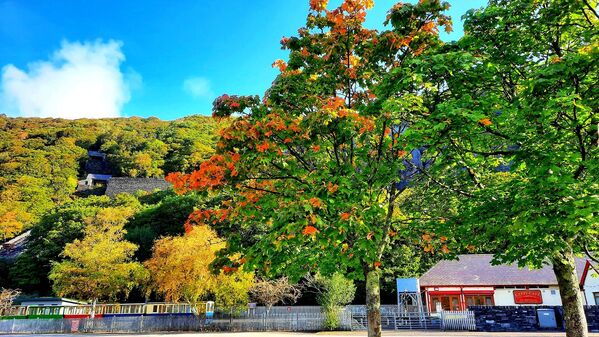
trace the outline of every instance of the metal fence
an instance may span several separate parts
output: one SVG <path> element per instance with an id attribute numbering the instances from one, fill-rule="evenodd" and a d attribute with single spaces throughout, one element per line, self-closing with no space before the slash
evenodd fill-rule
<path id="1" fill-rule="evenodd" d="M 444 330 L 468 330 L 472 331 L 476 329 L 476 322 L 474 312 L 470 311 L 441 311 L 441 328 Z"/>
<path id="2" fill-rule="evenodd" d="M 226 314 L 216 313 L 213 318 L 207 319 L 189 315 L 134 316 L 70 319 L 10 319 L 0 320 L 0 334 L 34 334 L 82 332 L 87 333 L 136 333 L 182 331 L 317 331 L 324 330 L 325 315 L 321 313 L 283 313 L 230 315 Z M 350 311 L 343 310 L 339 314 L 340 330 L 351 330 L 352 320 Z"/>
<path id="3" fill-rule="evenodd" d="M 207 325 L 205 320 L 192 316 L 169 315 L 171 316 L 132 316 L 116 317 L 69 319 L 10 319 L 0 320 L 0 334 L 34 334 L 83 332 L 88 333 L 109 333 L 113 332 L 124 333 L 154 332 L 163 331 L 201 331 L 206 330 Z"/>
<path id="4" fill-rule="evenodd" d="M 402 313 L 389 311 L 385 312 L 381 310 L 382 329 L 387 330 L 442 330 L 465 331 L 474 331 L 476 328 L 474 313 L 469 311 L 444 311 L 440 313 Z M 367 328 L 368 322 L 366 313 L 357 311 L 352 314 L 352 330 L 363 330 Z"/>
<path id="5" fill-rule="evenodd" d="M 6 319 L 0 320 L 0 334 L 34 334 L 82 332 L 87 333 L 137 333 L 160 332 L 193 331 L 316 331 L 325 330 L 325 314 L 320 312 L 320 307 L 273 307 L 269 314 L 252 312 L 245 312 L 230 314 L 216 312 L 213 317 L 209 319 L 190 315 L 173 315 L 119 316 L 98 318 L 64 319 Z M 474 313 L 469 311 L 451 312 L 447 311 L 437 314 L 421 313 L 400 313 L 389 308 L 381 311 L 382 323 L 384 330 L 403 330 L 407 329 L 424 330 L 475 330 Z M 358 308 L 348 308 L 339 312 L 340 330 L 365 330 L 368 325 L 366 311 Z"/>
<path id="6" fill-rule="evenodd" d="M 215 330 L 238 331 L 318 331 L 325 330 L 325 314 L 320 312 L 280 312 L 272 311 L 268 314 L 264 313 L 258 314 L 229 315 L 216 313 L 210 325 L 210 329 Z M 346 310 L 342 310 L 338 313 L 340 326 L 337 330 L 351 330 L 352 326 L 352 313 Z"/>

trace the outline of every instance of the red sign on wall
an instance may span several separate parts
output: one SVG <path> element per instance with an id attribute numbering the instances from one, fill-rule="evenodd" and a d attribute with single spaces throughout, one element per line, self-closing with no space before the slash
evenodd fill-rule
<path id="1" fill-rule="evenodd" d="M 540 290 L 514 290 L 513 292 L 515 304 L 542 304 L 543 302 L 542 298 L 542 294 Z"/>

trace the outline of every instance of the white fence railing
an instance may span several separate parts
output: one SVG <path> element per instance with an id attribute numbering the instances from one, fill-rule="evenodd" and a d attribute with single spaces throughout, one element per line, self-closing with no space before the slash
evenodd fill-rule
<path id="1" fill-rule="evenodd" d="M 443 311 L 440 313 L 441 321 L 441 328 L 444 330 L 466 330 L 471 331 L 476 330 L 476 324 L 474 312 L 465 310 L 467 311 Z"/>

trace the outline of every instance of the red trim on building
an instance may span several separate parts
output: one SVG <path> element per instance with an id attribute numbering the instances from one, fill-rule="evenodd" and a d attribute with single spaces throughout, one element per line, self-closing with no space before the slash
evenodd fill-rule
<path id="1" fill-rule="evenodd" d="M 462 293 L 463 292 L 458 290 L 456 291 L 444 291 L 438 290 L 440 291 L 428 291 L 426 292 L 430 295 L 428 296 L 445 295 L 461 295 Z"/>
<path id="2" fill-rule="evenodd" d="M 580 282 L 580 286 L 581 290 L 584 290 L 584 287 L 587 275 L 591 266 L 590 262 L 587 259 L 581 278 Z"/>
<path id="3" fill-rule="evenodd" d="M 463 287 L 463 293 L 466 295 L 494 295 L 495 291 L 493 290 L 474 290 L 464 289 Z"/>

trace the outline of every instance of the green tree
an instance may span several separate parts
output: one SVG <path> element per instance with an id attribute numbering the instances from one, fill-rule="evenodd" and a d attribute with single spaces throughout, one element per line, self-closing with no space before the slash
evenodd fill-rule
<path id="1" fill-rule="evenodd" d="M 107 153 L 115 174 L 127 176 L 151 176 L 160 177 L 171 171 L 189 171 L 198 166 L 200 161 L 213 153 L 216 140 L 216 127 L 221 124 L 209 117 L 193 116 L 170 122 L 152 118 L 138 118 L 69 120 L 30 118 L 10 118 L 0 114 L 0 238 L 8 239 L 32 227 L 47 212 L 53 208 L 71 202 L 79 178 L 85 175 L 85 164 L 88 149 L 104 149 Z"/>
<path id="2" fill-rule="evenodd" d="M 399 114 L 381 107 L 388 94 L 378 84 L 390 73 L 399 81 L 411 81 L 401 71 L 392 70 L 439 43 L 438 27 L 450 27 L 451 20 L 441 13 L 449 6 L 436 0 L 420 1 L 418 5 L 401 4 L 394 6 L 389 13 L 392 30 L 379 33 L 361 26 L 372 0 L 346 0 L 336 9 L 326 10 L 327 1 L 310 1 L 311 9 L 305 26 L 298 31 L 298 36 L 280 41 L 290 54 L 288 62 L 277 60 L 274 64 L 281 72 L 262 101 L 255 97 L 222 96 L 214 102 L 214 115 L 222 117 L 239 114 L 221 134 L 216 155 L 201 165 L 198 171 L 189 175 L 173 174 L 168 177 L 179 191 L 202 189 L 225 189 L 231 197 L 220 209 L 202 209 L 191 216 L 190 223 L 216 223 L 225 220 L 242 228 L 227 235 L 228 247 L 216 264 L 230 264 L 226 256 L 241 254 L 246 258 L 249 268 L 257 267 L 262 274 L 274 277 L 283 274 L 297 280 L 311 270 L 327 276 L 339 271 L 354 279 L 366 279 L 366 294 L 369 322 L 369 336 L 380 336 L 381 328 L 379 287 L 384 254 L 389 250 L 399 231 L 411 231 L 416 229 L 401 225 L 407 216 L 400 209 L 403 193 L 409 190 L 410 176 L 401 174 L 409 164 L 406 157 L 411 149 L 397 139 L 406 126 Z M 257 242 L 247 247 L 241 234 L 246 231 L 255 233 Z M 416 98 L 409 96 L 404 105 L 417 108 Z"/>
<path id="3" fill-rule="evenodd" d="M 127 232 L 126 239 L 140 246 L 135 256 L 140 260 L 146 260 L 150 258 L 154 242 L 161 237 L 180 235 L 184 233 L 184 225 L 189 215 L 198 204 L 202 202 L 203 198 L 200 194 L 191 194 L 183 196 L 176 195 L 172 190 L 153 193 L 147 196 L 141 196 L 139 199 L 143 206 L 128 222 L 126 226 Z"/>
<path id="4" fill-rule="evenodd" d="M 107 208 L 99 211 L 95 217 L 87 219 L 84 238 L 66 245 L 62 255 L 65 259 L 60 262 L 53 262 L 49 277 L 53 284 L 53 290 L 60 296 L 69 296 L 90 301 L 95 305 L 99 299 L 108 299 L 113 300 L 120 294 L 127 296 L 130 290 L 135 286 L 143 282 L 147 276 L 147 272 L 141 263 L 131 261 L 137 246 L 124 240 L 125 231 L 123 226 L 132 213 L 131 209 L 123 208 Z"/>
<path id="5" fill-rule="evenodd" d="M 241 268 L 241 270 L 232 271 L 227 273 L 221 270 L 216 278 L 216 282 L 212 290 L 216 303 L 223 311 L 232 313 L 237 312 L 246 308 L 249 301 L 249 292 L 254 283 L 254 274 L 250 272 L 244 272 Z"/>
<path id="6" fill-rule="evenodd" d="M 355 296 L 356 288 L 353 281 L 344 277 L 341 273 L 335 273 L 329 277 L 323 277 L 317 274 L 317 275 L 308 277 L 306 285 L 314 290 L 317 295 L 317 302 L 321 305 L 326 317 L 324 324 L 326 328 L 333 330 L 338 328 L 340 323 L 339 316 L 342 307 L 352 302 Z"/>
<path id="7" fill-rule="evenodd" d="M 598 112 L 598 30 L 597 3 L 585 1 L 506 1 L 492 0 L 486 8 L 469 12 L 465 18 L 465 36 L 456 44 L 441 48 L 434 54 L 425 55 L 411 64 L 412 76 L 422 88 L 422 101 L 426 114 L 402 110 L 411 124 L 402 139 L 412 147 L 427 145 L 427 155 L 435 159 L 427 173 L 431 198 L 451 204 L 451 209 L 431 208 L 431 228 L 445 228 L 465 246 L 472 248 L 493 247 L 496 263 L 517 263 L 521 266 L 541 267 L 544 263 L 552 266 L 559 284 L 568 336 L 587 336 L 587 329 L 573 256 L 599 249 L 598 233 L 599 187 L 597 180 L 599 173 Z M 410 88 L 390 80 L 388 85 L 401 94 Z M 387 107 L 399 110 L 400 102 L 387 101 Z"/>
<path id="8" fill-rule="evenodd" d="M 136 209 L 140 207 L 138 200 L 120 196 L 112 200 L 105 196 L 92 196 L 87 198 L 79 199 L 55 208 L 43 216 L 38 223 L 33 226 L 27 244 L 27 250 L 17 258 L 16 262 L 11 268 L 11 278 L 17 287 L 25 291 L 46 294 L 50 291 L 50 284 L 48 278 L 52 261 L 62 261 L 61 253 L 67 244 L 83 238 L 86 225 L 85 219 L 94 217 L 103 209 L 113 207 L 124 207 Z"/>

